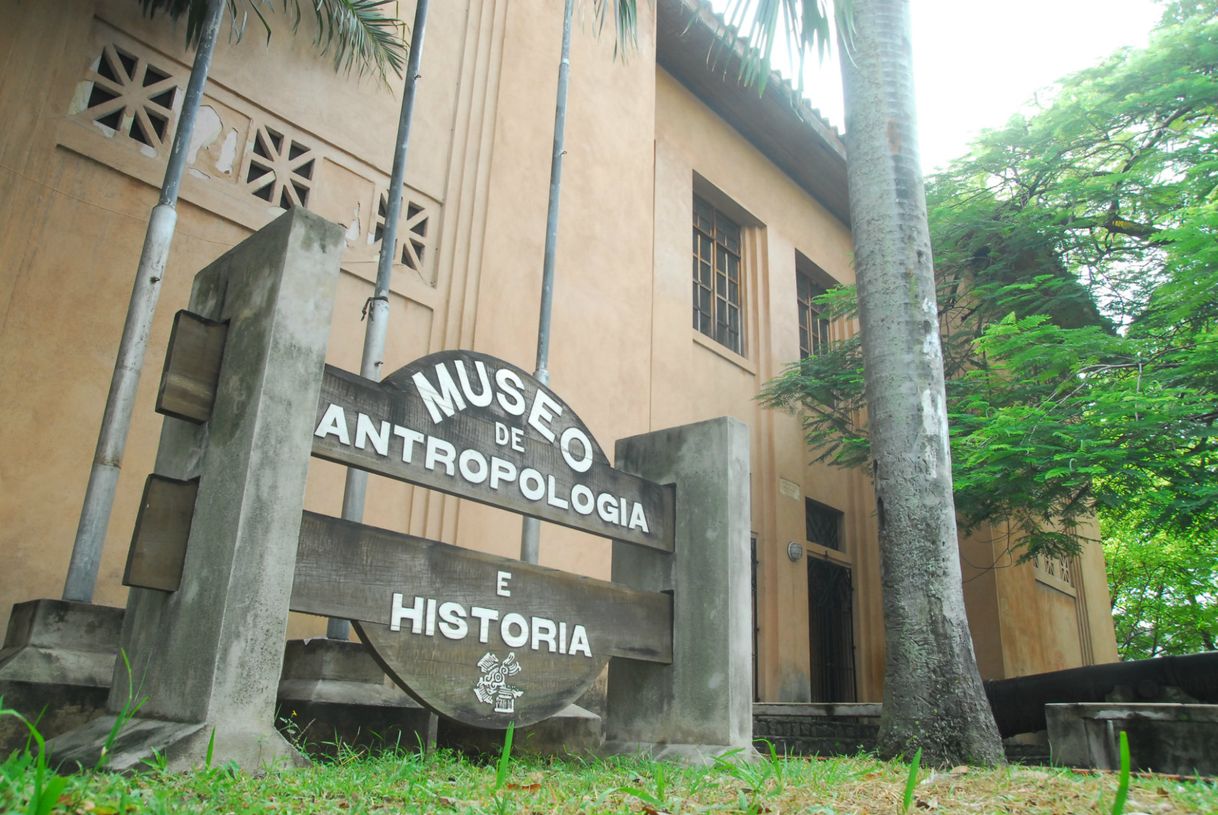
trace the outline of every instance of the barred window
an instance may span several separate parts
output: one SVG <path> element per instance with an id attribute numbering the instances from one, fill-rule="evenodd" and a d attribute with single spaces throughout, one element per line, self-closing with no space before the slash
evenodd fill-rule
<path id="1" fill-rule="evenodd" d="M 815 302 L 815 298 L 825 293 L 827 289 L 818 285 L 804 271 L 797 271 L 797 299 L 799 323 L 799 347 L 801 359 L 817 355 L 827 350 L 830 342 L 830 321 L 823 316 L 824 308 Z"/>
<path id="2" fill-rule="evenodd" d="M 696 194 L 693 199 L 692 303 L 693 325 L 695 329 L 738 354 L 744 355 L 741 300 L 741 227 Z"/>
<path id="3" fill-rule="evenodd" d="M 805 507 L 806 540 L 833 550 L 843 551 L 841 536 L 841 528 L 843 515 L 840 511 L 806 498 Z"/>

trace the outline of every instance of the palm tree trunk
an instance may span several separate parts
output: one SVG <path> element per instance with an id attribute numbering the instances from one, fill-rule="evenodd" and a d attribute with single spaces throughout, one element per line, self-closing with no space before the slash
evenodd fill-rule
<path id="1" fill-rule="evenodd" d="M 908 0 L 854 0 L 855 35 L 842 51 L 850 202 L 879 529 L 886 644 L 885 686 L 879 740 L 880 754 L 910 756 L 921 747 L 924 761 L 939 766 L 963 763 L 995 764 L 1003 760 L 1001 741 L 979 677 L 964 607 L 953 500 L 942 360 L 925 200 L 917 147 Z"/>

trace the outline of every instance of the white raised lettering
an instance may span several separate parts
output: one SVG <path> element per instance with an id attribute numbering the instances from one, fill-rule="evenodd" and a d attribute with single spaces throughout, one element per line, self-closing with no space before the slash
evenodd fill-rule
<path id="1" fill-rule="evenodd" d="M 594 495 L 591 489 L 582 484 L 577 484 L 572 488 L 571 495 L 571 503 L 576 512 L 583 515 L 589 515 L 594 511 L 595 505 Z"/>
<path id="2" fill-rule="evenodd" d="M 490 405 L 494 396 L 484 361 L 477 360 L 473 363 L 481 386 L 481 392 L 477 394 L 473 393 L 463 359 L 457 360 L 456 365 L 458 375 L 463 393 L 471 405 L 478 407 L 486 407 Z"/>
<path id="3" fill-rule="evenodd" d="M 525 498 L 531 501 L 538 501 L 544 496 L 546 486 L 543 476 L 536 470 L 531 468 L 527 468 L 520 472 L 519 484 L 520 490 Z"/>
<path id="4" fill-rule="evenodd" d="M 390 423 L 383 420 L 378 428 L 370 417 L 360 412 L 357 416 L 355 439 L 355 448 L 365 449 L 370 441 L 374 450 L 379 456 L 388 456 L 388 449 L 390 433 Z"/>
<path id="5" fill-rule="evenodd" d="M 340 405 L 330 404 L 327 408 L 315 432 L 315 437 L 324 438 L 330 435 L 334 435 L 342 445 L 350 445 L 350 438 L 344 409 Z"/>
<path id="6" fill-rule="evenodd" d="M 543 390 L 539 388 L 536 393 L 527 423 L 538 431 L 541 435 L 551 442 L 555 441 L 555 435 L 548 425 L 557 415 L 561 415 L 562 411 L 561 405 L 553 399 Z"/>
<path id="7" fill-rule="evenodd" d="M 511 591 L 507 587 L 507 581 L 512 580 L 512 573 L 505 571 L 497 571 L 496 592 L 498 596 L 511 597 Z"/>
<path id="8" fill-rule="evenodd" d="M 499 619 L 499 613 L 494 610 L 475 606 L 470 609 L 470 616 L 479 620 L 479 641 L 482 643 L 487 643 L 489 634 L 489 624 Z"/>
<path id="9" fill-rule="evenodd" d="M 529 638 L 528 623 L 522 615 L 513 612 L 504 615 L 500 624 L 500 634 L 503 641 L 508 647 L 515 648 L 522 647 L 527 643 Z M 513 627 L 517 630 L 512 631 Z"/>
<path id="10" fill-rule="evenodd" d="M 488 467 L 486 458 L 476 449 L 466 449 L 460 455 L 458 464 L 461 475 L 465 480 L 473 484 L 480 484 L 487 479 Z"/>
<path id="11" fill-rule="evenodd" d="M 607 493 L 602 493 L 597 497 L 596 504 L 597 514 L 604 522 L 615 524 L 619 523 L 618 507 L 614 495 Z"/>
<path id="12" fill-rule="evenodd" d="M 406 608 L 402 603 L 403 597 L 402 593 L 393 593 L 392 598 L 392 603 L 390 623 L 390 631 L 400 631 L 402 620 L 411 620 L 411 634 L 418 634 L 422 632 L 423 618 L 424 598 L 416 596 L 412 607 Z"/>
<path id="13" fill-rule="evenodd" d="M 552 506 L 562 509 L 567 509 L 570 503 L 565 499 L 558 497 L 555 477 L 551 475 L 547 477 L 548 481 L 548 486 L 547 503 Z"/>
<path id="14" fill-rule="evenodd" d="M 426 636 L 434 636 L 435 631 L 436 613 L 436 608 L 437 604 L 435 599 L 428 598 L 427 602 L 426 611 L 425 628 L 424 632 Z"/>
<path id="15" fill-rule="evenodd" d="M 587 472 L 590 468 L 593 460 L 593 446 L 590 440 L 580 427 L 572 426 L 564 430 L 560 438 L 560 448 L 564 459 L 570 468 L 579 473 Z M 582 446 L 582 455 L 577 458 L 571 450 L 571 445 L 574 440 Z"/>
<path id="16" fill-rule="evenodd" d="M 465 403 L 456 383 L 443 362 L 435 366 L 436 379 L 439 384 L 438 389 L 432 385 L 423 372 L 418 372 L 411 376 L 417 391 L 435 424 L 439 424 L 444 419 L 465 408 Z"/>
<path id="17" fill-rule="evenodd" d="M 498 370 L 495 375 L 495 380 L 499 390 L 496 398 L 501 407 L 509 414 L 522 417 L 525 411 L 525 401 L 521 392 L 524 384 L 520 377 L 512 370 L 504 368 Z"/>
<path id="18" fill-rule="evenodd" d="M 468 633 L 465 608 L 459 603 L 450 601 L 440 604 L 438 611 L 440 620 L 439 627 L 441 634 L 446 638 L 456 640 L 463 639 Z"/>
<path id="19" fill-rule="evenodd" d="M 583 625 L 576 624 L 573 629 L 571 639 L 567 650 L 570 655 L 575 655 L 581 651 L 586 656 L 590 658 L 592 657 L 586 631 Z"/>
<path id="20" fill-rule="evenodd" d="M 549 647 L 549 652 L 554 653 L 557 649 L 556 636 L 556 627 L 554 621 L 543 617 L 532 617 L 530 622 L 531 632 L 531 650 L 539 650 L 539 644 L 545 642 Z"/>
<path id="21" fill-rule="evenodd" d="M 502 446 L 508 444 L 510 437 L 510 432 L 508 427 L 504 424 L 500 422 L 494 422 L 495 429 L 494 433 L 495 437 L 495 444 Z"/>
<path id="22" fill-rule="evenodd" d="M 418 431 L 395 424 L 392 430 L 393 435 L 400 437 L 403 441 L 402 454 L 402 462 L 411 464 L 414 446 L 417 443 L 421 444 L 425 442 L 426 437 Z"/>
<path id="23" fill-rule="evenodd" d="M 427 439 L 424 467 L 429 470 L 434 470 L 437 463 L 443 464 L 447 476 L 453 476 L 456 456 L 456 449 L 452 444 L 442 439 L 430 436 Z"/>
<path id="24" fill-rule="evenodd" d="M 514 464 L 498 457 L 492 456 L 490 464 L 490 474 L 489 485 L 492 490 L 497 490 L 501 482 L 505 482 L 512 483 L 516 478 L 517 474 L 517 470 Z"/>
<path id="25" fill-rule="evenodd" d="M 631 510 L 629 526 L 630 529 L 638 529 L 649 535 L 650 531 L 643 508 L 641 503 L 634 503 Z"/>

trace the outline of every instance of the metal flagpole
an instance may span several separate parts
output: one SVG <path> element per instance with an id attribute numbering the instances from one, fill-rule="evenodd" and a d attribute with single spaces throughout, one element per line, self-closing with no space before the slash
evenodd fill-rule
<path id="1" fill-rule="evenodd" d="M 394 263 L 397 256 L 397 234 L 402 204 L 404 177 L 412 115 L 423 44 L 429 0 L 418 0 L 411 35 L 407 71 L 388 193 L 386 211 L 374 293 L 366 303 L 366 330 L 360 372 L 361 376 L 376 381 L 380 381 L 389 314 L 388 298 Z M 363 521 L 368 473 L 355 468 L 347 468 L 341 518 L 355 522 Z M 330 618 L 327 625 L 327 638 L 347 640 L 350 626 L 347 620 Z"/>
<path id="2" fill-rule="evenodd" d="M 544 252 L 535 377 L 541 384 L 549 384 L 548 364 L 558 219 L 564 144 L 570 61 L 569 56 L 573 6 L 573 0 L 565 0 L 561 56 L 558 79 L 549 197 Z M 522 527 L 521 560 L 531 563 L 539 562 L 539 545 L 540 523 L 536 518 L 524 517 Z"/>
<path id="3" fill-rule="evenodd" d="M 63 600 L 92 602 L 105 536 L 111 513 L 143 362 L 177 220 L 176 205 L 193 129 L 225 7 L 225 0 L 211 0 L 208 6 L 172 144 L 157 206 L 152 210 L 128 308 L 64 588 Z"/>

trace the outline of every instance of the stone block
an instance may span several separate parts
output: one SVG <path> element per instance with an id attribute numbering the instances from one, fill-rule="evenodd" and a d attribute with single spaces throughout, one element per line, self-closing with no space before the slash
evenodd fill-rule
<path id="1" fill-rule="evenodd" d="M 61 600 L 39 599 L 13 605 L 3 648 L 0 652 L 0 680 L 10 680 L 108 687 L 114 672 L 124 611 L 118 608 Z"/>
<path id="2" fill-rule="evenodd" d="M 1119 732 L 1127 733 L 1132 767 L 1137 770 L 1184 774 L 1218 775 L 1218 705 L 1206 704 L 1144 703 L 1115 704 L 1110 703 L 1046 704 L 1049 743 L 1053 762 L 1061 765 L 1113 770 L 1119 768 Z"/>
<path id="3" fill-rule="evenodd" d="M 60 600 L 40 599 L 14 604 L 0 658 L 0 695 L 6 707 L 15 710 L 37 725 L 44 738 L 50 738 L 82 725 L 104 713 L 111 679 L 114 672 L 124 609 Z M 0 756 L 25 745 L 29 730 L 15 717 L 2 717 L 0 721 Z"/>
<path id="4" fill-rule="evenodd" d="M 295 207 L 220 257 L 195 277 L 189 310 L 205 318 L 229 323 L 211 416 L 203 426 L 172 418 L 164 420 L 156 463 L 156 474 L 179 480 L 199 480 L 179 589 L 172 592 L 135 588 L 129 593 L 121 640 L 145 704 L 127 730 L 144 738 L 125 737 L 124 754 L 131 767 L 158 751 L 174 770 L 199 766 L 214 732 L 214 761 L 256 770 L 267 762 L 303 760 L 273 727 L 314 421 L 343 243 L 341 228 Z M 104 730 L 86 728 L 66 734 L 47 744 L 50 754 L 91 767 L 104 746 Z M 116 674 L 107 708 L 117 715 L 126 701 L 126 677 Z"/>
<path id="5" fill-rule="evenodd" d="M 373 750 L 400 747 L 413 750 L 426 743 L 429 712 L 390 681 L 362 643 L 350 641 L 318 638 L 289 641 L 286 645 L 281 679 L 279 684 L 277 727 L 294 745 L 312 755 L 333 755 L 346 746 Z"/>
<path id="6" fill-rule="evenodd" d="M 752 749 L 752 661 L 751 656 L 749 456 L 747 427 L 735 419 L 722 418 L 619 440 L 616 449 L 617 468 L 659 483 L 676 485 L 675 551 L 672 556 L 617 541 L 613 543 L 612 580 L 641 590 L 671 592 L 673 599 L 673 664 L 664 665 L 614 658 L 609 665 L 606 725 L 607 752 L 641 752 L 662 758 L 706 764 L 714 755 L 737 748 Z"/>

